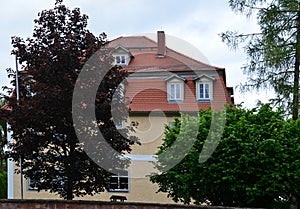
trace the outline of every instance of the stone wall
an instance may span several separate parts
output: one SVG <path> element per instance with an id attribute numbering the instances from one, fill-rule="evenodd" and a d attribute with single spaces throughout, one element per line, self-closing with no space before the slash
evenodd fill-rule
<path id="1" fill-rule="evenodd" d="M 163 204 L 141 203 L 117 202 L 111 202 L 89 201 L 76 201 L 78 200 L 73 201 L 53 200 L 0 200 L 0 208 L 3 209 L 239 209 L 237 208 L 228 207 L 214 206 L 193 206 L 189 205 L 169 204 Z"/>

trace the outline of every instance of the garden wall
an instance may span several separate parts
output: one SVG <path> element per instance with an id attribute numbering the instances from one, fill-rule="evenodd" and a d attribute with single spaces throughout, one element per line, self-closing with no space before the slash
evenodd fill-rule
<path id="1" fill-rule="evenodd" d="M 113 202 L 91 201 L 80 201 L 76 200 L 72 201 L 54 200 L 0 200 L 0 208 L 3 209 L 238 209 L 238 208 L 215 206 L 193 206 L 189 205 L 169 204 L 163 204 L 141 203 L 117 202 Z"/>

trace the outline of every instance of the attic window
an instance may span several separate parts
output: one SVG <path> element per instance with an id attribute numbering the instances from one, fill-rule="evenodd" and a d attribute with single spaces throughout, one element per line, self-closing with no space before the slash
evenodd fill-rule
<path id="1" fill-rule="evenodd" d="M 183 102 L 184 98 L 184 82 L 174 81 L 167 83 L 167 99 L 169 103 L 174 103 Z"/>
<path id="2" fill-rule="evenodd" d="M 167 81 L 167 99 L 169 103 L 172 103 L 183 102 L 184 98 L 184 79 L 176 75 L 173 75 L 165 79 L 166 83 Z"/>
<path id="3" fill-rule="evenodd" d="M 204 75 L 196 79 L 196 90 L 197 100 L 200 102 L 209 102 L 213 100 L 213 82 L 215 79 L 209 76 L 206 76 Z"/>
<path id="4" fill-rule="evenodd" d="M 126 65 L 126 56 L 124 55 L 116 55 L 115 58 L 115 64 L 118 65 Z"/>
<path id="5" fill-rule="evenodd" d="M 206 100 L 210 101 L 212 97 L 212 93 L 211 89 L 212 87 L 212 83 L 210 82 L 198 82 L 197 85 L 197 96 L 198 100 Z"/>

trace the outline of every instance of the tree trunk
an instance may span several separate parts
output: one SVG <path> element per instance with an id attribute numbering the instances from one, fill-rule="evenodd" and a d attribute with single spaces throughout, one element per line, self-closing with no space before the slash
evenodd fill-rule
<path id="1" fill-rule="evenodd" d="M 66 186 L 66 194 L 65 198 L 68 200 L 72 200 L 73 198 L 73 173 L 74 171 L 72 158 L 73 154 L 74 147 L 71 145 L 70 144 L 70 149 L 68 153 L 67 148 L 65 148 L 65 154 L 67 157 L 67 159 L 65 159 L 65 175 L 67 179 Z"/>
<path id="2" fill-rule="evenodd" d="M 72 200 L 73 198 L 73 180 L 72 175 L 71 164 L 69 161 L 68 164 L 66 167 L 67 184 L 66 193 L 66 199 L 68 200 Z M 69 158 L 68 161 L 70 160 Z"/>
<path id="3" fill-rule="evenodd" d="M 298 119 L 299 111 L 299 71 L 300 53 L 300 2 L 298 5 L 298 10 L 297 25 L 296 50 L 295 64 L 294 75 L 293 95 L 292 117 L 295 121 L 296 120 Z"/>

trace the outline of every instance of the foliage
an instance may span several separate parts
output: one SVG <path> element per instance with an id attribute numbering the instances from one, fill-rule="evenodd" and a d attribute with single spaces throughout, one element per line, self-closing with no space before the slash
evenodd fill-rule
<path id="1" fill-rule="evenodd" d="M 300 165 L 300 120 L 285 120 L 282 110 L 273 111 L 269 104 L 250 110 L 239 108 L 228 107 L 226 114 L 226 123 L 222 137 L 215 151 L 209 159 L 204 163 L 199 163 L 199 155 L 210 129 L 212 112 L 202 110 L 199 112 L 198 123 L 199 129 L 196 142 L 191 150 L 179 164 L 167 171 L 163 171 L 160 175 L 151 175 L 151 182 L 159 184 L 159 192 L 168 192 L 168 196 L 172 198 L 175 202 L 191 203 L 200 204 L 207 201 L 214 205 L 234 206 L 243 207 L 270 207 L 287 202 L 291 203 L 293 197 L 299 199 L 300 177 L 299 167 Z M 180 131 L 181 120 L 177 120 L 172 128 L 167 127 L 163 145 L 159 148 L 156 168 L 160 170 L 173 158 L 165 159 L 160 153 L 164 152 L 177 138 Z M 181 116 L 186 120 L 191 116 Z M 186 141 L 193 140 L 187 137 Z M 193 120 L 190 126 L 194 126 Z"/>
<path id="2" fill-rule="evenodd" d="M 4 156 L 4 147 L 6 143 L 7 131 L 7 124 L 5 120 L 0 118 L 0 168 L 4 169 L 5 165 L 5 160 L 6 158 Z M 4 100 L 0 100 L 0 110 L 1 112 L 1 108 L 5 105 L 5 101 Z"/>
<path id="3" fill-rule="evenodd" d="M 7 197 L 7 173 L 4 171 L 0 169 L 0 199 L 6 199 Z"/>
<path id="4" fill-rule="evenodd" d="M 221 39 L 232 48 L 236 49 L 239 45 L 243 46 L 245 51 L 248 56 L 247 62 L 243 68 L 248 75 L 248 82 L 241 88 L 244 90 L 264 88 L 270 88 L 274 90 L 276 95 L 272 100 L 278 105 L 280 105 L 286 109 L 287 114 L 292 115 L 294 120 L 298 118 L 299 110 L 299 73 L 300 51 L 300 2 L 297 0 L 276 0 L 272 1 L 258 0 L 229 0 L 229 4 L 232 9 L 238 13 L 244 14 L 247 16 L 255 15 L 259 26 L 261 30 L 246 34 L 230 31 L 221 34 Z"/>
<path id="5" fill-rule="evenodd" d="M 12 43 L 14 48 L 12 52 L 17 57 L 19 62 L 26 71 L 20 73 L 19 81 L 20 85 L 20 98 L 18 102 L 15 96 L 7 98 L 11 110 L 7 116 L 15 142 L 12 146 L 12 151 L 10 155 L 18 164 L 21 156 L 23 172 L 27 178 L 31 179 L 32 187 L 56 193 L 66 199 L 71 199 L 77 196 L 92 195 L 104 191 L 108 186 L 110 173 L 91 160 L 83 149 L 84 144 L 80 143 L 75 132 L 72 116 L 72 100 L 73 90 L 78 76 L 86 61 L 106 43 L 106 36 L 103 32 L 99 37 L 95 37 L 90 31 L 86 29 L 88 17 L 81 14 L 78 8 L 71 10 L 62 4 L 62 0 L 57 0 L 54 8 L 40 12 L 36 20 L 32 38 L 24 40 L 19 37 L 12 37 Z M 94 111 L 97 115 L 97 120 L 94 124 L 100 129 L 106 141 L 119 153 L 130 152 L 130 146 L 137 140 L 128 137 L 126 130 L 121 135 L 114 125 L 111 112 L 112 98 L 119 84 L 128 75 L 125 70 L 113 67 L 105 76 L 99 86 L 96 98 Z M 100 57 L 95 65 L 90 68 L 94 69 L 102 65 Z M 123 167 L 128 164 L 128 160 L 118 159 Z M 82 102 L 82 110 L 91 103 Z M 101 147 L 100 140 L 94 147 Z M 14 71 L 9 68 L 8 72 L 13 75 Z M 86 127 L 86 134 L 92 134 L 88 132 L 90 127 Z M 123 101 L 119 106 L 126 108 Z M 87 86 L 88 83 L 81 82 L 82 86 Z M 93 82 L 100 82 L 95 77 Z M 16 80 L 12 80 L 13 86 Z"/>
<path id="6" fill-rule="evenodd" d="M 5 120 L 1 120 L 1 117 L 0 119 L 0 199 L 3 199 L 7 197 L 7 174 L 4 170 L 5 165 L 4 150 L 4 145 L 6 141 L 6 122 Z M 0 110 L 5 104 L 6 103 L 2 100 L 0 100 Z"/>

